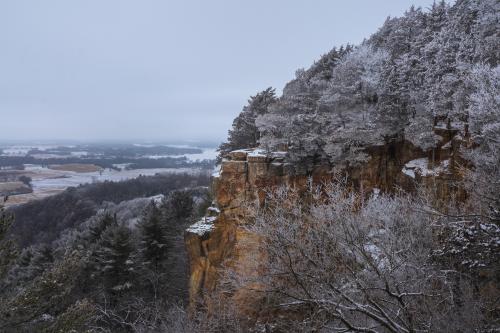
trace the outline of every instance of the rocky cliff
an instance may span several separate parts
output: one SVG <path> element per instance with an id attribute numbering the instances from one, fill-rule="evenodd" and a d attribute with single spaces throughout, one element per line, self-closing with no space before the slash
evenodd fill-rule
<path id="1" fill-rule="evenodd" d="M 267 153 L 259 149 L 244 149 L 230 152 L 221 162 L 220 169 L 214 176 L 213 181 L 214 205 L 207 211 L 207 216 L 189 228 L 186 232 L 185 239 L 190 261 L 190 300 L 192 305 L 218 290 L 223 275 L 230 269 L 242 270 L 243 274 L 252 274 L 252 271 L 244 272 L 250 261 L 258 259 L 260 255 L 251 246 L 254 236 L 245 230 L 245 225 L 251 222 L 251 205 L 264 201 L 267 190 L 282 184 L 300 189 L 306 189 L 308 182 L 318 183 L 330 181 L 334 174 L 335 165 L 316 165 L 309 174 L 299 174 L 294 171 L 294 166 L 287 162 L 287 152 Z M 460 177 L 456 166 L 459 161 L 458 150 L 463 141 L 456 131 L 448 126 L 438 124 L 433 131 L 442 138 L 437 148 L 426 152 L 414 146 L 402 137 L 391 140 L 382 145 L 370 147 L 367 151 L 370 156 L 369 161 L 360 167 L 348 167 L 343 170 L 348 176 L 353 186 L 367 194 L 379 191 L 390 192 L 399 187 L 409 191 L 413 190 L 416 182 L 431 185 L 439 198 L 448 198 L 452 192 L 459 195 L 464 195 L 460 190 L 454 187 L 454 181 Z M 235 291 L 231 296 L 240 310 L 247 312 L 255 311 L 254 301 L 257 295 L 242 291 Z"/>
<path id="2" fill-rule="evenodd" d="M 499 56 L 493 45 L 498 45 L 498 1 L 466 0 L 449 7 L 445 1 L 435 5 L 427 12 L 412 8 L 402 18 L 388 19 L 381 29 L 360 45 L 331 50 L 306 70 L 298 70 L 295 78 L 284 87 L 282 96 L 276 96 L 273 89 L 267 89 L 252 97 L 234 121 L 227 140 L 220 148 L 224 156 L 213 182 L 214 204 L 207 216 L 187 230 L 185 237 L 191 264 L 190 297 L 192 306 L 199 300 L 213 301 L 220 294 L 234 302 L 236 310 L 251 317 L 259 308 L 259 285 L 252 285 L 245 289 L 229 290 L 225 278 L 233 270 L 237 277 L 252 276 L 255 261 L 262 263 L 269 257 L 255 250 L 263 243 L 246 227 L 254 221 L 255 203 L 263 203 L 268 190 L 281 185 L 292 187 L 300 192 L 307 190 L 308 184 L 328 182 L 339 174 L 347 176 L 347 184 L 362 195 L 402 190 L 412 193 L 420 184 L 432 191 L 432 206 L 439 209 L 454 199 L 475 207 L 453 207 L 443 215 L 436 210 L 438 216 L 457 219 L 458 227 L 441 224 L 442 236 L 436 243 L 446 271 L 455 267 L 476 275 L 476 280 L 493 280 L 481 276 L 483 271 L 472 267 L 497 267 L 482 261 L 496 251 L 499 230 L 496 224 L 500 215 L 498 196 L 500 126 L 498 122 Z M 473 212 L 465 222 L 460 215 L 450 216 L 448 212 L 463 209 L 466 213 Z M 283 288 L 286 294 L 291 283 L 299 284 L 296 272 L 291 267 L 293 280 Z M 288 252 L 284 256 L 285 266 L 294 266 Z M 269 287 L 283 276 L 283 269 L 276 274 Z M 464 179 L 463 167 L 472 170 L 470 178 Z M 273 244 L 281 246 L 280 239 L 272 239 Z M 306 297 L 304 304 L 311 304 L 310 294 Z M 345 331 L 356 331 L 346 324 Z M 298 300 L 286 295 L 285 300 Z M 446 325 L 457 320 L 449 318 Z M 468 195 L 462 185 L 471 190 Z M 254 149 L 259 145 L 267 150 Z"/>

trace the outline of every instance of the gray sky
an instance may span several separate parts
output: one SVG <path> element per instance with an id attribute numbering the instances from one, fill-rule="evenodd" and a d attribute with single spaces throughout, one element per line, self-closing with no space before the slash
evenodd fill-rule
<path id="1" fill-rule="evenodd" d="M 380 27 L 388 15 L 399 16 L 413 4 L 427 9 L 434 0 L 175 0 L 0 0 L 0 140 L 61 139 L 92 140 L 108 139 L 143 140 L 202 139 L 223 140 L 235 116 L 240 112 L 248 97 L 269 86 L 281 89 L 294 75 L 296 69 L 309 66 L 332 47 L 347 43 L 359 43 Z"/>

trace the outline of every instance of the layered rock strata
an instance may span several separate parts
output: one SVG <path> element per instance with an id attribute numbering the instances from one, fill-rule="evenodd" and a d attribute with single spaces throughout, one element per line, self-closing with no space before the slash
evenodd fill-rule
<path id="1" fill-rule="evenodd" d="M 220 283 L 221 277 L 228 268 L 240 270 L 244 274 L 253 274 L 245 271 L 252 260 L 258 260 L 260 254 L 248 245 L 257 240 L 244 227 L 251 219 L 250 207 L 256 203 L 262 203 L 268 190 L 281 185 L 285 185 L 305 190 L 310 179 L 315 183 L 327 182 L 333 178 L 332 166 L 317 165 L 310 174 L 296 174 L 292 165 L 286 163 L 286 152 L 277 152 L 267 153 L 259 149 L 245 149 L 231 152 L 222 160 L 219 171 L 214 175 L 213 182 L 214 204 L 208 209 L 207 216 L 186 230 L 185 239 L 190 261 L 190 300 L 192 304 L 214 292 Z M 432 185 L 439 197 L 446 198 L 451 192 L 460 193 L 453 185 L 455 180 L 459 177 L 456 166 L 459 162 L 458 151 L 463 142 L 462 138 L 457 137 L 457 131 L 449 128 L 437 126 L 433 131 L 443 138 L 437 148 L 424 152 L 403 139 L 396 139 L 383 145 L 366 148 L 371 157 L 369 161 L 360 167 L 353 167 L 344 169 L 355 189 L 368 193 L 382 191 L 392 191 L 396 188 L 401 188 L 411 191 L 417 182 Z M 242 309 L 252 303 L 252 295 L 242 292 L 236 292 L 231 296 Z"/>

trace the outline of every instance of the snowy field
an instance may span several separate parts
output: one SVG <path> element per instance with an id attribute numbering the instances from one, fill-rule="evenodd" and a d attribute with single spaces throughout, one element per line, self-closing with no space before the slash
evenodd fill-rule
<path id="1" fill-rule="evenodd" d="M 157 174 L 188 173 L 195 174 L 208 171 L 196 168 L 164 168 L 148 169 L 120 170 L 106 169 L 101 171 L 80 173 L 72 171 L 59 170 L 55 170 L 35 165 L 26 165 L 25 173 L 32 178 L 32 183 L 33 193 L 16 195 L 10 196 L 6 206 L 21 204 L 35 199 L 39 199 L 62 192 L 67 188 L 85 184 L 108 181 L 122 181 L 139 177 L 140 176 L 151 176 Z"/>
<path id="2" fill-rule="evenodd" d="M 160 173 L 197 173 L 202 171 L 200 169 L 190 168 L 168 168 L 146 169 L 122 170 L 118 171 L 111 169 L 106 169 L 102 171 L 80 173 L 71 171 L 66 171 L 54 170 L 37 166 L 27 165 L 25 169 L 33 174 L 32 186 L 35 193 L 47 190 L 62 189 L 73 186 L 77 186 L 83 184 L 107 181 L 121 181 L 136 178 L 141 175 L 146 176 L 151 176 Z"/>
<path id="3" fill-rule="evenodd" d="M 55 149 L 60 147 L 71 148 L 75 148 L 76 150 L 67 155 L 47 154 L 49 153 L 32 154 L 33 157 L 38 158 L 77 157 L 82 157 L 87 156 L 90 152 L 80 149 L 83 148 L 71 145 L 12 145 L 10 146 L 0 146 L 1 151 L 0 156 L 27 156 L 30 150 L 36 149 L 41 152 L 44 152 L 51 149 Z M 133 146 L 142 147 L 150 147 L 161 146 L 177 148 L 193 148 L 202 149 L 201 153 L 188 154 L 148 155 L 142 156 L 147 158 L 156 159 L 168 157 L 185 157 L 190 161 L 199 161 L 216 158 L 217 154 L 216 148 L 200 148 L 196 146 L 182 145 L 165 145 L 133 144 Z"/>
<path id="4" fill-rule="evenodd" d="M 90 183 L 109 181 L 122 181 L 132 179 L 142 175 L 149 176 L 165 173 L 194 173 L 207 172 L 196 167 L 172 168 L 159 168 L 126 170 L 126 167 L 129 163 L 114 165 L 121 170 L 105 169 L 100 171 L 84 172 L 79 172 L 67 170 L 58 170 L 37 165 L 26 164 L 22 174 L 32 178 L 32 183 L 33 193 L 16 195 L 10 196 L 6 206 L 20 204 L 36 199 L 42 198 L 59 193 L 68 188 Z M 42 159 L 50 157 L 59 158 L 67 157 L 43 152 L 60 147 L 56 145 L 13 145 L 1 147 L 2 151 L 1 156 L 27 156 L 32 149 L 38 149 L 41 153 L 30 155 L 36 158 Z M 217 153 L 216 148 L 199 148 L 203 151 L 199 153 L 176 155 L 146 155 L 141 157 L 145 158 L 156 159 L 167 157 L 184 157 L 190 162 L 194 162 L 212 159 L 216 159 Z M 82 146 L 61 145 L 67 148 L 74 148 L 75 151 L 68 153 L 68 157 L 85 157 L 87 153 Z M 181 148 L 197 148 L 193 146 L 182 146 Z M 133 144 L 136 146 L 151 146 L 149 145 Z M 175 145 L 167 145 L 171 148 Z"/>
<path id="5" fill-rule="evenodd" d="M 217 152 L 216 148 L 204 148 L 202 153 L 191 154 L 173 155 L 150 155 L 146 156 L 147 158 L 156 159 L 168 157 L 186 157 L 189 161 L 193 162 L 207 160 L 214 159 L 216 158 L 218 153 Z"/>
<path id="6" fill-rule="evenodd" d="M 41 151 L 44 151 L 48 149 L 53 149 L 59 147 L 56 145 L 14 145 L 12 146 L 0 147 L 3 153 L 2 156 L 26 156 L 30 150 L 37 149 Z M 71 146 L 67 146 L 65 147 L 69 147 Z"/>

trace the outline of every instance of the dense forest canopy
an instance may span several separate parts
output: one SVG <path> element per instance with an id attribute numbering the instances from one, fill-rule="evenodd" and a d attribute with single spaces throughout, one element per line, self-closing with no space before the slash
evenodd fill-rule
<path id="1" fill-rule="evenodd" d="M 222 155 L 230 149 L 260 146 L 272 150 L 288 149 L 290 160 L 306 169 L 317 163 L 355 165 L 366 161 L 369 157 L 364 150 L 367 146 L 381 144 L 399 136 L 424 150 L 433 149 L 439 139 L 432 130 L 434 126 L 446 126 L 458 129 L 462 135 L 492 146 L 499 140 L 499 77 L 500 43 L 498 15 L 500 4 L 497 0 L 459 0 L 452 7 L 444 1 L 437 2 L 428 10 L 412 7 L 400 18 L 388 18 L 382 27 L 360 45 L 335 48 L 323 56 L 307 70 L 298 69 L 295 79 L 287 84 L 281 97 L 267 96 L 273 91 L 268 89 L 251 98 L 248 105 L 235 120 L 227 142 L 220 147 Z M 266 105 L 255 109 L 254 104 Z"/>

